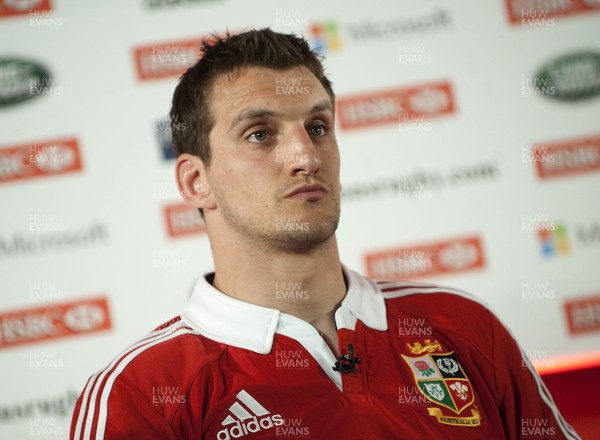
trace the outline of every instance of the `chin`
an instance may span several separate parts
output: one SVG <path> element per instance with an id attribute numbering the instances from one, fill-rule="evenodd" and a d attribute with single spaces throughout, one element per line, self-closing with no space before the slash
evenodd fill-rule
<path id="1" fill-rule="evenodd" d="M 274 242 L 279 249 L 294 252 L 305 252 L 314 250 L 326 243 L 335 234 L 339 221 L 339 215 L 326 218 L 314 219 L 304 222 L 300 221 L 276 226 L 274 237 Z"/>

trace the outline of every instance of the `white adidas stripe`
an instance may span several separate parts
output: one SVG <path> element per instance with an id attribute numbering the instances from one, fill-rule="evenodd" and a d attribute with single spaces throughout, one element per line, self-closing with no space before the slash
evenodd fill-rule
<path id="1" fill-rule="evenodd" d="M 258 417 L 270 414 L 270 412 L 266 409 L 248 393 L 244 390 L 242 390 L 235 396 L 243 403 Z M 229 409 L 241 422 L 254 416 L 244 408 L 240 403 L 236 401 L 230 407 Z M 235 419 L 229 415 L 223 420 L 222 425 L 224 426 L 235 423 Z"/>
<path id="2" fill-rule="evenodd" d="M 117 377 L 128 364 L 136 357 L 144 351 L 149 348 L 156 345 L 184 334 L 197 334 L 197 332 L 191 329 L 182 329 L 181 331 L 175 332 L 166 337 L 139 348 L 124 359 L 110 376 L 107 381 L 100 400 L 98 421 L 96 431 L 96 440 L 103 440 L 106 426 L 107 410 L 107 403 L 113 383 Z"/>
<path id="3" fill-rule="evenodd" d="M 436 286 L 435 284 L 422 282 L 410 281 L 398 281 L 378 280 L 374 280 L 378 287 L 382 289 L 390 287 L 415 286 L 413 287 L 432 287 Z"/>
<path id="4" fill-rule="evenodd" d="M 479 298 L 467 292 L 453 288 L 447 288 L 443 286 L 439 286 L 432 284 L 422 284 L 397 282 L 399 283 L 388 283 L 377 286 L 381 289 L 387 289 L 400 288 L 403 290 L 395 291 L 382 292 L 385 298 L 389 298 L 391 299 L 414 294 L 435 293 L 451 293 L 477 302 L 486 308 L 491 310 L 489 305 Z"/>
<path id="5" fill-rule="evenodd" d="M 571 440 L 581 440 L 570 425 L 564 420 L 541 378 L 532 366 L 529 360 L 525 355 L 523 350 L 517 342 L 517 345 L 521 353 L 522 358 L 526 363 L 530 372 L 534 378 L 541 398 L 551 410 L 556 419 L 560 429 L 567 438 Z M 468 293 L 461 290 L 432 285 L 424 285 L 423 287 L 415 288 L 404 288 L 400 291 L 382 292 L 384 297 L 392 299 L 415 294 L 442 293 L 447 293 L 454 294 L 478 303 L 487 309 L 492 313 L 491 307 L 482 300 Z M 413 286 L 413 283 L 397 282 L 387 282 L 379 285 L 380 289 L 409 286 Z M 508 327 L 503 326 L 516 343 L 516 339 Z"/>
<path id="6" fill-rule="evenodd" d="M 245 409 L 239 402 L 235 402 L 229 409 L 233 414 L 236 417 L 241 421 L 252 418 L 252 414 Z"/>
<path id="7" fill-rule="evenodd" d="M 270 413 L 257 401 L 244 390 L 241 390 L 236 397 L 241 401 L 253 412 L 258 416 L 262 416 Z"/>
<path id="8" fill-rule="evenodd" d="M 563 434 L 569 439 L 578 440 L 582 440 L 575 432 L 571 426 L 563 419 L 548 390 L 542 380 L 533 367 L 531 363 L 519 345 L 523 359 L 527 362 L 526 363 L 528 368 L 535 380 L 538 388 L 538 391 L 544 402 L 549 406 L 555 417 Z"/>
<path id="9" fill-rule="evenodd" d="M 196 332 L 190 329 L 184 329 L 188 325 L 180 320 L 167 327 L 151 333 L 150 336 L 146 337 L 124 350 L 111 362 L 102 370 L 97 373 L 90 378 L 85 389 L 74 435 L 75 439 L 81 438 L 86 439 L 90 439 L 93 426 L 93 421 L 96 411 L 96 403 L 98 392 L 110 370 L 118 364 L 117 368 L 108 377 L 100 398 L 98 423 L 96 425 L 96 439 L 103 439 L 106 425 L 107 408 L 106 404 L 115 379 L 134 358 L 147 349 L 153 346 L 183 334 Z M 87 413 L 87 419 L 83 427 L 83 421 Z"/>
<path id="10" fill-rule="evenodd" d="M 87 413 L 89 412 L 86 424 L 91 423 L 94 417 L 95 398 L 97 391 L 97 386 L 100 386 L 104 377 L 111 368 L 128 352 L 146 343 L 163 335 L 163 331 L 158 331 L 132 345 L 121 352 L 108 364 L 89 379 L 84 391 L 84 393 L 74 436 L 75 439 L 80 438 L 83 421 Z M 90 393 L 93 388 L 93 397 L 90 401 Z M 88 412 L 88 404 L 90 402 L 90 409 Z"/>

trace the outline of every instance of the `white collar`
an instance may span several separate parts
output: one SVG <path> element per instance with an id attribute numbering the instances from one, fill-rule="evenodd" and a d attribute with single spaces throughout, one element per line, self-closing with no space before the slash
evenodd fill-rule
<path id="1" fill-rule="evenodd" d="M 182 319 L 201 334 L 215 341 L 250 350 L 260 354 L 268 354 L 271 350 L 275 333 L 285 333 L 277 328 L 285 327 L 284 323 L 303 321 L 274 309 L 253 304 L 230 297 L 213 287 L 206 279 L 207 273 L 198 280 L 186 309 L 182 315 Z M 337 327 L 353 328 L 357 319 L 369 327 L 381 331 L 387 330 L 386 309 L 383 295 L 375 283 L 371 280 L 343 266 L 342 267 L 348 282 L 348 291 L 335 315 Z"/>

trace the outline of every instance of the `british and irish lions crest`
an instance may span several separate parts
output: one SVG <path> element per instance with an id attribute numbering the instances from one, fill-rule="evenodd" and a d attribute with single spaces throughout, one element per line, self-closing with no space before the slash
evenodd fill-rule
<path id="1" fill-rule="evenodd" d="M 474 403 L 474 395 L 471 383 L 459 363 L 453 351 L 444 353 L 438 340 L 425 340 L 424 344 L 418 343 L 412 345 L 406 344 L 412 353 L 418 356 L 401 356 L 410 367 L 419 390 L 428 400 L 437 405 L 428 409 L 430 415 L 435 417 L 439 423 L 462 426 L 479 426 L 481 422 L 478 410 L 473 409 L 469 412 L 461 413 Z M 452 412 L 442 411 L 443 407 Z"/>

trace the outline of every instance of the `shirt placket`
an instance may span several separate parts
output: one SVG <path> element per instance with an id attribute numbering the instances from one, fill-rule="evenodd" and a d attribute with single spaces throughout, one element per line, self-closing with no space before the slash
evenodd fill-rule
<path id="1" fill-rule="evenodd" d="M 341 366 L 341 373 L 343 392 L 346 399 L 359 403 L 367 403 L 368 399 L 365 392 L 364 382 L 365 376 L 365 366 L 361 359 L 362 345 L 357 337 L 357 331 L 345 328 L 338 329 L 338 337 L 340 356 L 338 361 Z"/>

